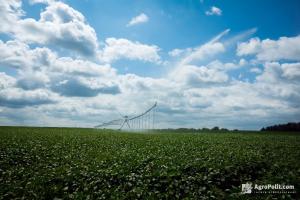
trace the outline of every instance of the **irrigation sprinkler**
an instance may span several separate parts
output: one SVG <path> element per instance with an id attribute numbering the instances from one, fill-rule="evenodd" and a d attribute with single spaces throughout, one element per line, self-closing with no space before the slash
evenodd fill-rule
<path id="1" fill-rule="evenodd" d="M 153 105 L 145 111 L 138 115 L 131 117 L 130 117 L 127 115 L 122 115 L 119 113 L 122 118 L 120 119 L 116 119 L 111 121 L 105 122 L 99 125 L 95 126 L 95 128 L 100 128 L 112 126 L 120 126 L 119 129 L 120 130 L 127 126 L 128 129 L 135 130 L 141 130 L 154 129 L 155 127 L 155 114 L 156 114 L 155 110 L 157 106 L 157 102 L 155 102 L 154 105 Z"/>

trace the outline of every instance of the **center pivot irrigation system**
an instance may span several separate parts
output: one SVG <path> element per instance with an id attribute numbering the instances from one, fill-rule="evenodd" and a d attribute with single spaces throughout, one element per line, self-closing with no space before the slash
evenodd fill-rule
<path id="1" fill-rule="evenodd" d="M 138 115 L 131 117 L 130 117 L 126 115 L 124 116 L 120 114 L 122 118 L 123 119 L 118 119 L 103 123 L 99 125 L 95 126 L 95 128 L 101 128 L 115 126 L 120 126 L 119 129 L 120 130 L 124 128 L 124 126 L 127 126 L 128 129 L 139 130 L 155 129 L 155 116 L 156 112 L 157 102 L 155 102 L 151 107 L 144 112 Z"/>

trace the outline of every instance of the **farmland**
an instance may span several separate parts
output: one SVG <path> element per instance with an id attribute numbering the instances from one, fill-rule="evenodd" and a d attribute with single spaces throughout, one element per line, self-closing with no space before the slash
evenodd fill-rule
<path id="1" fill-rule="evenodd" d="M 214 132 L 184 133 L 168 131 L 160 131 L 149 133 L 132 133 L 107 130 L 64 128 L 42 128 L 0 127 L 0 199 L 14 199 L 18 198 L 35 199 L 52 199 L 56 198 L 79 199 L 217 199 L 259 198 L 264 199 L 268 197 L 287 198 L 297 198 L 297 194 L 263 194 L 248 196 L 251 194 L 241 194 L 241 184 L 248 182 L 263 184 L 292 184 L 299 192 L 300 184 L 300 135 L 296 133 L 240 132 Z"/>

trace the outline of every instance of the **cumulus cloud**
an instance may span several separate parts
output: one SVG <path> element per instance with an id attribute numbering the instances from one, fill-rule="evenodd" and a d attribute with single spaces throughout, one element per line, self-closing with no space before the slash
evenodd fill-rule
<path id="1" fill-rule="evenodd" d="M 228 71 L 235 70 L 240 68 L 246 64 L 246 61 L 245 60 L 241 60 L 237 63 L 222 63 L 222 62 L 218 60 L 215 60 L 207 64 L 207 68 L 214 69 L 222 71 Z"/>
<path id="2" fill-rule="evenodd" d="M 289 79 L 293 79 L 298 80 L 300 81 L 300 64 L 299 62 L 297 63 L 288 63 L 282 64 L 283 76 Z"/>
<path id="3" fill-rule="evenodd" d="M 25 90 L 32 90 L 40 88 L 45 88 L 48 82 L 49 84 L 50 80 L 47 74 L 42 72 L 37 71 L 35 72 L 29 71 L 31 72 L 23 72 L 21 76 L 19 77 L 17 82 L 17 86 Z"/>
<path id="4" fill-rule="evenodd" d="M 256 67 L 253 68 L 252 69 L 251 67 L 250 72 L 260 74 L 262 71 L 260 68 Z"/>
<path id="5" fill-rule="evenodd" d="M 16 79 L 14 77 L 10 76 L 3 72 L 0 72 L 0 87 L 1 91 L 3 89 L 9 88 L 15 86 L 16 82 Z"/>
<path id="6" fill-rule="evenodd" d="M 120 90 L 117 84 L 115 84 L 112 82 L 106 82 L 100 81 L 96 79 L 90 78 L 82 78 L 84 77 L 78 78 L 70 77 L 68 78 L 58 82 L 58 83 L 51 86 L 53 91 L 54 91 L 64 96 L 75 97 L 91 97 L 96 96 L 100 93 L 105 94 L 116 94 L 120 93 Z"/>
<path id="7" fill-rule="evenodd" d="M 78 75 L 87 76 L 105 76 L 110 78 L 116 74 L 116 70 L 112 68 L 108 65 L 100 65 L 90 61 L 81 59 L 76 59 L 69 57 L 59 57 L 56 53 L 49 49 L 44 47 L 31 49 L 28 45 L 22 42 L 14 40 L 5 42 L 5 43 L 0 40 L 0 51 L 3 52 L 0 56 L 0 65 L 11 67 L 19 70 L 20 73 L 26 72 L 28 76 L 28 70 L 32 75 L 32 71 L 38 72 L 37 71 L 57 73 Z M 35 81 L 35 78 L 31 79 Z M 37 76 L 44 77 L 39 75 Z"/>
<path id="8" fill-rule="evenodd" d="M 12 67 L 16 69 L 22 70 L 35 69 L 40 68 L 44 66 L 48 66 L 53 61 L 56 56 L 52 51 L 47 48 L 40 48 L 30 49 L 29 45 L 26 44 L 22 42 L 14 40 L 5 42 L 5 43 L 0 40 L 0 51 L 2 52 L 0 55 L 0 64 L 4 66 L 7 66 Z"/>
<path id="9" fill-rule="evenodd" d="M 209 9 L 211 10 L 206 11 L 205 14 L 210 16 L 213 15 L 221 16 L 222 14 L 222 10 L 219 8 L 215 6 L 213 6 Z"/>
<path id="10" fill-rule="evenodd" d="M 142 13 L 141 14 L 137 16 L 132 18 L 128 23 L 126 26 L 128 27 L 136 25 L 143 23 L 144 23 L 148 22 L 149 18 L 146 14 Z"/>
<path id="11" fill-rule="evenodd" d="M 281 64 L 277 62 L 269 62 L 264 65 L 264 70 L 256 79 L 255 87 L 257 91 L 259 91 L 262 96 L 280 100 L 282 101 L 282 103 L 291 108 L 299 110 L 300 102 L 299 104 L 300 94 L 300 90 L 298 86 L 300 79 L 296 77 L 299 75 L 299 63 L 295 63 L 291 64 L 289 63 L 285 63 Z M 289 71 L 292 70 L 295 75 L 290 76 Z"/>
<path id="12" fill-rule="evenodd" d="M 207 84 L 214 83 L 223 83 L 227 81 L 228 81 L 228 76 L 225 72 L 203 66 L 200 67 L 192 65 L 184 65 L 186 66 L 182 66 L 171 73 L 171 77 L 175 80 L 183 83 L 190 87 L 196 87 L 207 86 Z"/>
<path id="13" fill-rule="evenodd" d="M 42 90 L 40 89 L 38 90 L 26 91 L 19 88 L 8 88 L 6 89 L 0 90 L 0 106 L 4 106 L 8 107 L 17 108 L 28 106 L 34 106 L 44 104 L 54 103 L 56 100 L 56 95 L 46 90 Z"/>
<path id="14" fill-rule="evenodd" d="M 138 94 L 143 92 L 144 93 L 152 93 L 155 90 L 157 94 L 161 93 L 165 93 L 165 91 L 172 90 L 175 86 L 176 88 L 177 84 L 168 79 L 164 78 L 159 78 L 143 77 L 133 74 L 124 74 L 126 75 L 121 75 L 119 76 L 120 80 L 120 88 L 121 86 L 123 92 L 127 93 L 131 93 Z"/>
<path id="15" fill-rule="evenodd" d="M 113 79 L 116 75 L 116 70 L 109 65 L 108 64 L 104 65 L 97 64 L 93 62 L 87 60 L 75 59 L 68 57 L 60 57 L 53 60 L 50 71 L 57 72 L 64 74 L 72 75 L 77 76 L 85 76 L 106 77 L 110 79 Z"/>
<path id="16" fill-rule="evenodd" d="M 265 64 L 265 68 L 264 73 L 257 77 L 257 79 L 261 82 L 277 83 L 283 83 L 281 84 L 288 83 L 292 83 L 289 81 L 293 81 L 300 82 L 300 64 L 299 62 L 295 63 L 284 63 L 280 64 L 279 62 L 268 62 Z M 275 84 L 274 87 L 276 87 Z"/>
<path id="17" fill-rule="evenodd" d="M 108 65 L 100 65 L 90 61 L 78 59 L 74 59 L 69 57 L 59 57 L 48 48 L 38 48 L 30 49 L 30 47 L 22 42 L 16 41 L 8 41 L 5 43 L 1 41 L 0 44 L 0 50 L 4 52 L 0 57 L 0 64 L 17 69 L 18 71 L 17 77 L 14 81 L 15 87 L 23 89 L 21 90 L 14 90 L 17 91 L 42 89 L 51 90 L 63 96 L 82 96 L 89 97 L 98 95 L 99 93 L 108 94 L 115 94 L 120 92 L 119 87 L 116 82 L 110 81 L 116 79 L 116 70 Z M 11 84 L 12 80 L 7 75 L 3 74 L 2 75 L 3 80 L 7 82 L 6 85 Z"/>
<path id="18" fill-rule="evenodd" d="M 0 33 L 12 33 L 12 29 L 16 24 L 16 23 L 24 14 L 24 12 L 21 7 L 22 7 L 22 1 L 18 0 L 8 0 L 4 1 L 0 1 L 0 25 L 1 23 L 0 29 Z M 13 27 L 12 25 L 13 23 Z"/>
<path id="19" fill-rule="evenodd" d="M 27 80 L 27 82 L 22 79 L 18 79 L 14 77 L 10 76 L 3 72 L 0 72 L 0 107 L 2 106 L 6 107 L 15 108 L 20 108 L 28 106 L 35 106 L 45 104 L 55 103 L 58 99 L 58 95 L 46 89 L 35 89 L 37 88 L 32 85 L 37 82 L 33 81 Z M 18 87 L 20 83 L 19 81 L 24 82 L 20 85 L 24 84 L 25 89 Z"/>
<path id="20" fill-rule="evenodd" d="M 100 54 L 100 59 L 107 63 L 120 59 L 139 60 L 149 62 L 159 63 L 161 59 L 158 53 L 160 51 L 159 46 L 142 44 L 138 42 L 134 42 L 126 39 L 123 39 L 109 38 L 105 40 L 105 46 L 103 50 Z"/>
<path id="21" fill-rule="evenodd" d="M 218 120 L 229 125 L 239 126 L 231 122 L 235 121 L 233 115 L 244 115 L 239 120 L 251 127 L 255 124 L 268 123 L 269 120 L 282 117 L 288 119 L 299 118 L 299 106 L 300 92 L 297 86 L 299 80 L 298 73 L 298 63 L 262 63 L 255 60 L 249 62 L 243 58 L 238 61 L 224 63 L 218 60 L 210 61 L 216 54 L 225 52 L 225 45 L 219 41 L 223 34 L 220 34 L 211 41 L 197 48 L 175 49 L 168 54 L 177 57 L 179 60 L 174 70 L 169 74 L 169 78 L 177 83 L 182 83 L 178 86 L 184 95 L 176 97 L 186 104 L 180 107 L 176 110 L 181 112 L 182 116 L 187 115 L 183 110 L 188 111 L 189 116 L 193 116 L 201 121 L 201 117 L 198 117 L 199 113 L 203 113 L 205 124 L 210 124 L 211 119 L 215 122 L 210 125 L 215 125 Z M 248 70 L 258 74 L 254 82 L 242 81 L 238 81 L 230 78 L 228 71 L 238 70 L 242 67 L 248 67 L 259 63 L 264 65 L 262 69 L 255 67 Z M 196 63 L 197 60 L 209 62 L 205 65 L 189 64 Z M 206 54 L 206 50 L 211 48 L 213 50 Z M 172 112 L 166 108 L 165 112 Z M 254 115 L 258 121 L 253 120 Z M 252 49 L 256 49 L 255 45 L 253 45 Z M 280 109 L 282 112 L 275 112 Z M 177 120 L 184 119 L 179 117 Z"/>
<path id="22" fill-rule="evenodd" d="M 237 51 L 237 55 L 239 56 L 252 55 L 256 55 L 256 56 L 258 60 L 267 61 L 291 60 L 293 60 L 300 61 L 300 36 L 295 36 L 297 37 L 281 37 L 277 40 L 273 40 L 269 39 L 261 40 L 258 38 L 252 38 L 247 42 L 245 42 L 238 44 Z"/>
<path id="23" fill-rule="evenodd" d="M 32 18 L 21 18 L 24 12 L 22 10 L 20 1 L 3 1 L 0 5 L 0 9 L 4 10 L 0 15 L 0 22 L 4 22 L 0 32 L 9 33 L 14 37 L 23 42 L 35 44 L 54 45 L 63 49 L 71 50 L 78 53 L 83 56 L 95 56 L 98 48 L 98 43 L 96 34 L 93 28 L 87 24 L 84 16 L 80 12 L 61 2 L 49 1 L 45 10 L 40 13 L 40 19 L 36 20 Z"/>

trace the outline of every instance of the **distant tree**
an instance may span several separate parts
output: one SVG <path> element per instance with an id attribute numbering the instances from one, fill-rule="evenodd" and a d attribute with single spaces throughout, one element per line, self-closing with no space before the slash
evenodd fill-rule
<path id="1" fill-rule="evenodd" d="M 220 130 L 218 126 L 216 126 L 210 130 L 214 131 L 219 131 Z"/>
<path id="2" fill-rule="evenodd" d="M 229 130 L 225 128 L 221 128 L 220 131 L 225 132 L 229 131 Z"/>
<path id="3" fill-rule="evenodd" d="M 291 123 L 283 124 L 275 125 L 267 127 L 264 127 L 260 130 L 263 131 L 300 131 L 300 122 L 296 123 Z"/>
<path id="4" fill-rule="evenodd" d="M 201 130 L 206 132 L 211 130 L 207 128 L 206 128 L 201 128 L 203 129 Z"/>

